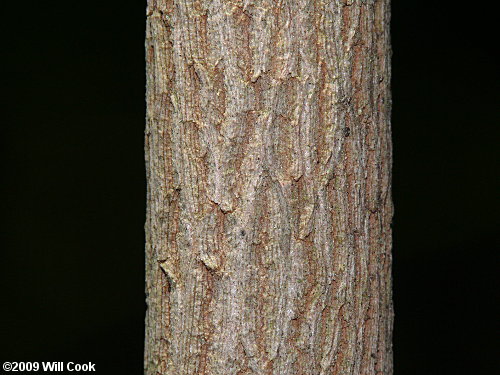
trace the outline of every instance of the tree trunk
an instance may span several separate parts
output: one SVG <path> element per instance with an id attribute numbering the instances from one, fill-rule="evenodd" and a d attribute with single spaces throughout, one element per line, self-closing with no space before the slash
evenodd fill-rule
<path id="1" fill-rule="evenodd" d="M 287 374 L 308 375 L 331 374 L 392 374 L 391 223 L 392 213 L 391 186 L 389 0 L 296 0 L 290 1 L 242 0 L 148 0 L 146 48 L 147 70 L 147 100 L 146 153 L 148 186 L 146 236 L 146 276 L 147 306 L 145 352 L 145 374 L 180 374 Z"/>

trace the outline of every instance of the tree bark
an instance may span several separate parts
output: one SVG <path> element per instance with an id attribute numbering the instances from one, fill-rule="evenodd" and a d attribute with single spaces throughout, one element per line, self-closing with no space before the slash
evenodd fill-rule
<path id="1" fill-rule="evenodd" d="M 145 374 L 301 374 L 392 374 L 391 222 L 392 218 L 391 179 L 389 0 L 244 0 L 149 0 L 147 11 L 146 59 L 147 63 L 147 121 L 145 143 L 148 187 L 146 233 L 146 281 L 147 303 L 145 355 Z"/>

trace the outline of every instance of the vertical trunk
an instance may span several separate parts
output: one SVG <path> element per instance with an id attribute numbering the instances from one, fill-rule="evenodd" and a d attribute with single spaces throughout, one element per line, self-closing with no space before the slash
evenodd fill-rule
<path id="1" fill-rule="evenodd" d="M 392 374 L 391 229 L 392 206 L 391 199 L 389 0 L 295 0 L 291 1 L 247 0 L 149 0 L 147 15 L 147 112 L 146 145 L 148 200 L 146 231 L 146 282 L 147 298 L 145 374 L 301 374 Z"/>

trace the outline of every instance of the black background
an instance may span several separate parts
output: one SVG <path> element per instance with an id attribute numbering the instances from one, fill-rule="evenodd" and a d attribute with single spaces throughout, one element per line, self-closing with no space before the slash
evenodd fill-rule
<path id="1" fill-rule="evenodd" d="M 145 175 L 143 159 L 143 135 L 145 112 L 144 36 L 145 1 L 108 1 L 42 2 L 2 2 L 2 87 L 1 148 L 2 152 L 0 286 L 0 361 L 93 361 L 101 374 L 141 374 L 142 368 L 144 304 L 143 227 L 145 212 Z M 497 40 L 493 36 L 497 22 L 485 2 L 461 7 L 458 2 L 393 1 L 392 33 L 393 53 L 393 130 L 394 152 L 393 194 L 396 211 L 394 221 L 394 295 L 396 316 L 394 336 L 395 374 L 491 374 L 497 353 L 498 312 L 495 308 L 498 240 L 495 231 L 498 221 L 496 168 L 498 88 Z"/>

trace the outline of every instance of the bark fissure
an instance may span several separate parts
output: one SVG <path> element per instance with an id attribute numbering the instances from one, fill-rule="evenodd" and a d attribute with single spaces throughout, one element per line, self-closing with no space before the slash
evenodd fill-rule
<path id="1" fill-rule="evenodd" d="M 146 50 L 147 75 L 147 113 L 145 137 L 146 165 L 148 183 L 146 233 L 146 290 L 147 300 L 145 360 L 145 374 L 297 374 L 304 375 L 349 374 L 392 374 L 391 222 L 392 218 L 391 182 L 389 0 L 298 0 L 294 1 L 244 0 L 148 0 Z"/>

